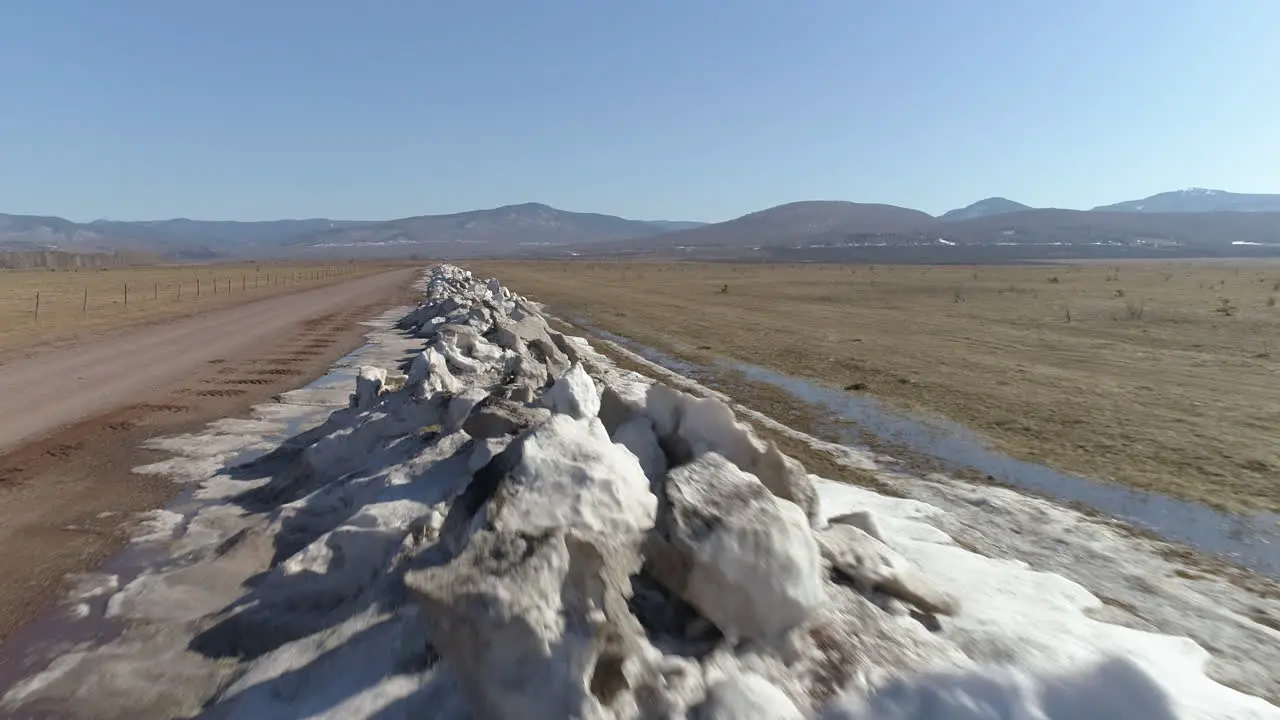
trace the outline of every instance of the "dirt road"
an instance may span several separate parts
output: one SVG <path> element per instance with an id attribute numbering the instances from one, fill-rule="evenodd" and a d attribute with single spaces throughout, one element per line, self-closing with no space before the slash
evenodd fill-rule
<path id="1" fill-rule="evenodd" d="M 415 270 L 398 270 L 341 284 L 209 312 L 172 322 L 131 331 L 71 347 L 52 350 L 0 364 L 0 452 L 37 438 L 72 422 L 118 408 L 183 379 L 212 359 L 236 355 L 265 343 L 303 320 L 363 304 L 409 282 Z"/>
<path id="2" fill-rule="evenodd" d="M 322 375 L 335 360 L 361 344 L 366 328 L 359 323 L 413 296 L 408 287 L 417 270 L 404 269 L 124 332 L 119 335 L 0 364 L 0 445 L 7 446 L 0 458 L 0 558 L 0 643 L 47 608 L 63 589 L 69 574 L 94 568 L 121 546 L 131 517 L 139 511 L 160 507 L 179 489 L 168 479 L 132 474 L 132 467 L 157 461 L 161 456 L 140 446 L 149 437 L 195 431 L 214 419 L 242 414 L 252 405 Z"/>

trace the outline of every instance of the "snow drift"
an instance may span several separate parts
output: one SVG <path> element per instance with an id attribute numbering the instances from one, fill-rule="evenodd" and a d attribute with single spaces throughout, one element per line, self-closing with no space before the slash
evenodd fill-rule
<path id="1" fill-rule="evenodd" d="M 616 368 L 583 340 L 556 332 L 532 302 L 447 264 L 429 271 L 422 302 L 398 323 L 419 345 L 400 367 L 362 367 L 346 408 L 239 472 L 241 488 L 203 509 L 175 539 L 172 563 L 112 591 L 107 613 L 136 623 L 113 643 L 69 653 L 4 698 L 10 708 L 70 695 L 92 714 L 112 697 L 145 692 L 123 675 L 182 683 L 204 671 L 208 691 L 166 696 L 165 712 L 218 718 L 371 717 L 490 718 L 1075 718 L 1276 717 L 1275 707 L 1207 681 L 1192 643 L 1115 627 L 1111 648 L 1034 634 L 1043 616 L 1089 623 L 1070 602 L 1084 592 L 1066 581 L 967 553 L 918 519 L 923 508 L 813 476 L 714 397 L 700 397 Z M 1180 674 L 1170 680 L 1149 673 L 1164 656 Z M 992 619 L 991 597 L 1002 592 L 1006 617 Z"/>

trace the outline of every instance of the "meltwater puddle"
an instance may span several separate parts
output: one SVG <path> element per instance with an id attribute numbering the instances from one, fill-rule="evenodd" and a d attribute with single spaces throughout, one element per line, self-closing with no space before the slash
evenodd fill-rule
<path id="1" fill-rule="evenodd" d="M 872 398 L 826 387 L 759 366 L 725 359 L 713 367 L 698 365 L 575 319 L 575 324 L 668 369 L 696 379 L 716 377 L 718 370 L 734 370 L 750 380 L 780 388 L 799 400 L 820 407 L 890 443 L 936 459 L 954 469 L 972 468 L 1003 484 L 1066 503 L 1077 503 L 1172 541 L 1225 558 L 1241 566 L 1273 578 L 1280 578 L 1280 513 L 1233 514 L 1151 492 L 1132 489 L 1058 471 L 1042 465 L 1016 459 L 988 448 L 977 434 L 960 425 L 944 421 L 922 421 L 893 412 Z M 858 444 L 850 432 L 838 439 L 849 446 Z"/>

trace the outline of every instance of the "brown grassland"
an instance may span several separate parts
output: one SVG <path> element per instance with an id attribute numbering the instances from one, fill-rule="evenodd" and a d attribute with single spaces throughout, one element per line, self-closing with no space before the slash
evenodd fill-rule
<path id="1" fill-rule="evenodd" d="M 40 269 L 0 270 L 0 357 L 38 345 L 73 342 L 92 335 L 156 321 L 170 319 L 345 280 L 401 265 L 405 263 L 373 262 L 351 263 L 336 261 L 328 264 L 316 262 L 298 263 L 276 262 L 149 266 L 102 269 L 56 270 Z M 125 286 L 129 287 L 127 306 L 125 302 Z M 35 313 L 39 293 L 39 313 Z"/>
<path id="2" fill-rule="evenodd" d="M 839 388 L 856 387 L 905 412 L 954 420 L 979 432 L 999 451 L 1068 471 L 1232 510 L 1280 508 L 1280 262 L 1205 262 L 983 266 L 787 265 L 578 261 L 469 263 L 475 271 L 495 276 L 561 315 L 586 317 L 600 327 L 700 363 L 726 356 Z"/>

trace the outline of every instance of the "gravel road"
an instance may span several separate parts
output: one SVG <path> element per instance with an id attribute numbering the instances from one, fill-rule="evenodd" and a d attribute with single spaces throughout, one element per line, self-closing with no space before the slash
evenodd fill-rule
<path id="1" fill-rule="evenodd" d="M 213 359 L 226 358 L 260 346 L 307 319 L 364 304 L 408 283 L 417 271 L 404 269 L 361 278 L 353 281 L 218 310 L 97 339 L 68 348 L 58 348 L 0 364 L 0 453 L 74 422 L 119 408 L 183 379 Z"/>
<path id="2" fill-rule="evenodd" d="M 65 589 L 68 575 L 97 567 L 127 540 L 126 528 L 137 512 L 163 506 L 179 489 L 167 478 L 133 474 L 131 468 L 158 460 L 157 453 L 141 448 L 147 438 L 197 431 L 214 419 L 244 415 L 251 406 L 324 374 L 335 360 L 361 344 L 367 328 L 360 323 L 415 296 L 409 287 L 418 270 L 408 268 L 125 331 L 69 347 L 49 348 L 0 364 L 0 547 L 0 562 L 0 678 L 15 669 L 5 650 L 9 636 L 42 614 Z"/>

